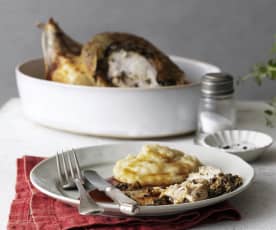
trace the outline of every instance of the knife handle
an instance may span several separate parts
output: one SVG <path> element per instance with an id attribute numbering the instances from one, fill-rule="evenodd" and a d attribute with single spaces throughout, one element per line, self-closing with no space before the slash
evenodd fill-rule
<path id="1" fill-rule="evenodd" d="M 121 212 L 130 215 L 134 215 L 138 213 L 139 212 L 139 208 L 137 202 L 131 199 L 118 189 L 114 187 L 107 187 L 105 190 L 106 195 L 108 196 L 114 201 L 119 204 Z"/>

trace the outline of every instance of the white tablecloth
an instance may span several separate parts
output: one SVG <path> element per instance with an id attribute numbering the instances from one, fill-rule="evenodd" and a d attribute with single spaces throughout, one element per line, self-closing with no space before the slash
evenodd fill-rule
<path id="1" fill-rule="evenodd" d="M 5 229 L 7 224 L 9 209 L 11 202 L 14 197 L 14 190 L 16 171 L 16 166 L 15 162 L 17 158 L 23 155 L 50 156 L 63 149 L 80 147 L 105 143 L 120 142 L 124 140 L 91 137 L 72 134 L 46 128 L 33 123 L 25 118 L 21 111 L 19 99 L 10 99 L 0 110 L 0 158 L 0 180 L 1 184 L 0 197 L 0 229 Z M 242 213 L 242 220 L 237 222 L 235 221 L 227 221 L 215 224 L 198 227 L 197 229 L 229 229 L 242 230 L 246 229 L 255 230 L 269 230 L 276 229 L 276 147 L 275 143 L 261 158 L 252 164 L 256 172 L 256 176 L 252 185 L 249 189 L 231 200 L 232 204 Z M 276 140 L 276 128 L 272 129 L 265 126 L 264 116 L 263 115 L 264 103 L 258 102 L 243 102 L 238 104 L 240 109 L 238 116 L 238 128 L 259 130 L 270 134 Z M 161 140 L 168 142 L 192 142 L 192 136 L 181 136 L 183 137 L 165 139 Z"/>

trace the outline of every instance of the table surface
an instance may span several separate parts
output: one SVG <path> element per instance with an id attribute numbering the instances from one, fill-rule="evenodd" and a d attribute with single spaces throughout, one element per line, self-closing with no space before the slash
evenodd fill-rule
<path id="1" fill-rule="evenodd" d="M 16 158 L 26 155 L 46 156 L 50 156 L 63 149 L 95 145 L 106 143 L 115 143 L 124 141 L 125 140 L 103 138 L 77 135 L 47 128 L 34 123 L 25 118 L 22 112 L 19 99 L 15 98 L 8 101 L 0 110 L 0 144 L 1 148 L 0 155 L 1 159 L 0 164 L 0 172 L 1 190 L 0 201 L 1 205 L 0 214 L 0 229 L 5 229 L 7 224 L 9 209 L 11 202 L 14 197 L 14 193 L 16 170 Z M 242 221 L 229 221 L 197 227 L 196 229 L 212 229 L 241 230 L 248 229 L 252 230 L 257 229 L 268 230 L 276 229 L 276 164 L 275 144 L 259 159 L 252 163 L 256 174 L 253 184 L 246 191 L 229 201 L 242 213 Z M 276 140 L 276 128 L 270 128 L 266 127 L 263 112 L 265 104 L 261 102 L 240 102 L 238 105 L 239 110 L 238 115 L 238 129 L 252 129 L 268 133 Z M 163 139 L 160 141 L 169 142 L 193 142 L 193 136 L 183 136 L 175 138 Z"/>

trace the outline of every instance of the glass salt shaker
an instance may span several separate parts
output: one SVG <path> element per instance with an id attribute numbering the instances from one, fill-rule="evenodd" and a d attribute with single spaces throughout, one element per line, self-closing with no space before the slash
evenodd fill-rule
<path id="1" fill-rule="evenodd" d="M 209 134 L 219 131 L 227 129 L 232 129 L 235 127 L 236 119 L 236 111 L 234 99 L 234 90 L 233 77 L 228 74 L 224 73 L 211 73 L 204 75 L 201 81 L 201 95 L 200 102 L 198 110 L 198 119 L 197 130 L 195 139 L 195 143 L 202 144 L 203 139 Z"/>

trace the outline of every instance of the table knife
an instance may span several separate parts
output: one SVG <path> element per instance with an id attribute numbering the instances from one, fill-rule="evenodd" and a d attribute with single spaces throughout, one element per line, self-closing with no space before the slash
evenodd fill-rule
<path id="1" fill-rule="evenodd" d="M 120 210 L 121 212 L 126 214 L 129 215 L 134 215 L 138 213 L 139 211 L 139 207 L 136 201 L 135 201 L 131 199 L 116 187 L 109 183 L 95 171 L 93 170 L 85 170 L 83 173 L 84 177 L 99 190 L 104 191 L 106 195 L 112 199 L 115 203 L 119 204 Z"/>

